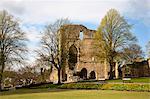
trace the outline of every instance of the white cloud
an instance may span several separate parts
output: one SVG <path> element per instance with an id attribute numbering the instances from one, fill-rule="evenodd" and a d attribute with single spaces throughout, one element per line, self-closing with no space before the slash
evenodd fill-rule
<path id="1" fill-rule="evenodd" d="M 147 19 L 150 19 L 150 1 L 148 0 L 1 0 L 0 3 L 0 9 L 6 9 L 13 14 L 21 19 L 23 23 L 38 24 L 43 24 L 54 21 L 56 19 L 63 17 L 67 17 L 73 20 L 84 22 L 90 22 L 98 24 L 100 21 L 103 16 L 104 18 L 104 16 L 108 10 L 108 9 L 113 8 L 117 9 L 122 14 L 135 19 L 139 19 L 145 23 L 148 23 L 149 25 L 150 21 Z"/>
<path id="2" fill-rule="evenodd" d="M 125 15 L 132 19 L 140 20 L 144 24 L 148 26 L 149 26 L 150 22 L 150 0 L 130 0 L 126 5 L 126 7 L 124 11 Z"/>
<path id="3" fill-rule="evenodd" d="M 26 23 L 44 23 L 55 20 L 55 19 L 63 17 L 68 17 L 73 20 L 83 21 L 87 21 L 97 23 L 99 23 L 100 19 L 103 17 L 107 10 L 111 8 L 115 8 L 119 10 L 123 10 L 124 5 L 126 4 L 127 0 L 121 0 L 123 1 L 115 0 L 117 1 L 109 0 L 69 0 L 46 0 L 14 0 L 16 1 L 11 0 L 7 0 L 7 2 L 3 0 L 4 1 L 1 1 L 2 8 L 5 8 L 15 14 Z"/>
<path id="4" fill-rule="evenodd" d="M 27 38 L 30 39 L 28 40 L 32 42 L 36 41 L 36 42 L 40 40 L 41 34 L 40 35 L 41 32 L 42 31 L 34 26 L 30 25 L 28 27 L 24 26 L 22 26 L 23 31 L 26 32 Z"/>
<path id="5" fill-rule="evenodd" d="M 21 20 L 22 24 L 22 29 L 26 32 L 29 39 L 31 43 L 28 44 L 30 48 L 31 51 L 35 49 L 36 48 L 39 41 L 40 32 L 41 32 L 43 27 L 37 26 L 38 25 L 43 25 L 49 23 L 47 22 L 52 22 L 59 18 L 63 18 L 67 17 L 75 22 L 83 22 L 99 25 L 100 21 L 102 18 L 110 8 L 114 8 L 118 10 L 121 14 L 126 16 L 130 18 L 140 20 L 149 25 L 150 23 L 150 1 L 148 0 L 121 0 L 1 0 L 0 3 L 0 10 L 5 9 L 16 17 L 17 17 Z M 25 25 L 28 24 L 28 26 Z"/>
<path id="6" fill-rule="evenodd" d="M 36 55 L 35 50 L 38 49 L 39 45 L 39 41 L 40 41 L 42 35 L 41 34 L 41 30 L 42 32 L 41 28 L 37 28 L 37 25 L 27 24 L 29 25 L 22 24 L 21 26 L 23 31 L 25 32 L 27 37 L 29 41 L 27 42 L 28 44 L 29 54 L 29 58 L 28 62 L 31 63 L 33 63 L 35 61 Z"/>
<path id="7" fill-rule="evenodd" d="M 0 8 L 3 9 L 8 10 L 8 11 L 13 13 L 16 14 L 20 15 L 24 13 L 25 11 L 25 6 L 23 5 L 21 0 L 11 0 L 13 1 L 7 0 L 1 0 L 0 3 Z"/>

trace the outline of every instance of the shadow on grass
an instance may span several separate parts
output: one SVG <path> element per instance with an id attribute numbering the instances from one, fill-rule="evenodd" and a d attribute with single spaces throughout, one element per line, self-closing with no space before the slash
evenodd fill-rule
<path id="1" fill-rule="evenodd" d="M 22 94 L 26 94 L 39 93 L 53 92 L 58 92 L 71 91 L 70 89 L 50 89 L 46 88 L 48 89 L 19 89 L 7 91 L 0 92 L 0 95 L 9 95 Z"/>

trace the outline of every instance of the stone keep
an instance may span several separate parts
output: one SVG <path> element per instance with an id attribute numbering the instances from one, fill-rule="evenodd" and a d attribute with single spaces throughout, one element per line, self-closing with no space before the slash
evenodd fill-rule
<path id="1" fill-rule="evenodd" d="M 60 47 L 59 45 L 61 51 L 60 52 L 61 56 L 60 57 L 62 61 L 61 62 L 62 69 L 61 73 L 62 75 L 61 80 L 65 82 L 75 82 L 81 80 L 92 79 L 99 80 L 104 79 L 108 79 L 108 70 L 107 66 L 105 62 L 99 62 L 94 53 L 96 50 L 96 46 L 94 46 L 94 34 L 97 31 L 88 29 L 84 26 L 82 25 L 63 25 L 59 31 L 60 42 L 59 40 L 60 45 Z M 57 73 L 53 71 L 50 76 L 51 81 L 55 82 L 54 79 L 57 80 L 56 75 Z"/>

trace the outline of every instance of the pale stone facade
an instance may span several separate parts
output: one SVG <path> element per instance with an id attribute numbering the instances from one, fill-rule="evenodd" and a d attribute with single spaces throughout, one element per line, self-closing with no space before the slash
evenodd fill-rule
<path id="1" fill-rule="evenodd" d="M 64 25 L 59 32 L 61 40 L 60 42 L 61 46 L 60 45 L 61 52 L 62 66 L 62 81 L 67 82 L 75 82 L 80 80 L 89 79 L 101 80 L 102 79 L 108 79 L 108 71 L 109 71 L 107 67 L 106 62 L 99 62 L 96 58 L 93 53 L 96 49 L 94 45 L 94 33 L 97 31 L 88 29 L 85 26 L 81 25 Z M 56 72 L 52 72 L 51 77 L 51 81 L 58 80 L 54 77 L 58 77 L 56 75 Z"/>

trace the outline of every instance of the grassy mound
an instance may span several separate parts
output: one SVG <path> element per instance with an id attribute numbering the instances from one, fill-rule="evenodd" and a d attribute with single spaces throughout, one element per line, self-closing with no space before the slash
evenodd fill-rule
<path id="1" fill-rule="evenodd" d="M 117 79 L 119 80 L 106 80 L 106 83 L 100 83 L 102 84 L 94 83 L 95 82 L 99 82 L 97 81 L 88 81 L 84 82 L 86 81 L 75 83 L 69 83 L 60 85 L 49 83 L 44 83 L 31 85 L 27 86 L 24 86 L 20 89 L 24 88 L 31 89 L 43 89 L 47 88 L 52 89 L 90 89 L 105 90 L 112 90 L 127 91 L 146 91 L 150 92 L 150 83 L 148 83 L 150 79 L 148 78 L 135 78 L 133 79 L 132 77 L 132 82 L 133 83 L 123 83 L 122 84 L 121 80 Z M 19 89 L 21 88 L 17 88 L 15 89 Z M 135 83 L 134 84 L 133 82 L 137 82 Z"/>
<path id="2" fill-rule="evenodd" d="M 70 83 L 68 84 L 64 84 L 58 87 L 58 88 L 65 89 L 101 89 L 102 84 L 94 84 L 80 83 Z"/>
<path id="3" fill-rule="evenodd" d="M 127 84 L 103 84 L 101 88 L 101 89 L 106 90 L 114 90 L 125 91 L 123 90 L 128 91 L 150 91 L 150 84 L 136 84 L 131 83 Z"/>
<path id="4" fill-rule="evenodd" d="M 90 90 L 88 89 L 104 90 L 111 90 L 126 91 L 146 91 L 150 92 L 150 84 L 145 84 L 133 83 L 129 83 L 119 84 L 111 83 L 99 84 L 83 83 L 70 83 L 66 84 L 59 85 L 55 84 L 49 84 L 48 86 L 48 84 L 36 87 L 29 87 L 32 89 L 42 89 L 46 88 L 53 89 L 86 89 Z"/>

